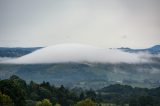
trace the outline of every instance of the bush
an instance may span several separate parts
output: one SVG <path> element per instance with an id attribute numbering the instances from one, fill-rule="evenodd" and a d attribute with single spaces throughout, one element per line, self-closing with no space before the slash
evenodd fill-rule
<path id="1" fill-rule="evenodd" d="M 47 99 L 43 99 L 45 100 L 39 101 L 35 104 L 37 105 L 35 106 L 52 106 L 52 103 Z"/>
<path id="2" fill-rule="evenodd" d="M 96 102 L 95 104 L 91 99 L 87 99 L 83 100 L 77 103 L 75 106 L 96 106 Z"/>

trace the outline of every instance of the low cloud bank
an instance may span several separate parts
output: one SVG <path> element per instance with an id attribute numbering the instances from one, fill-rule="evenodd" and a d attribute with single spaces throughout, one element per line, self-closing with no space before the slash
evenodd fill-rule
<path id="1" fill-rule="evenodd" d="M 154 59 L 159 59 L 160 55 L 153 55 L 146 53 L 130 53 L 124 52 L 120 50 L 114 49 L 109 49 L 91 46 L 90 45 L 74 44 L 60 44 L 58 45 L 51 46 L 44 48 L 40 49 L 34 52 L 21 57 L 15 59 L 11 59 L 6 61 L 2 61 L 1 63 L 21 64 L 34 64 L 53 63 L 57 63 L 74 62 L 78 62 L 78 63 L 82 62 L 101 63 L 143 63 L 154 62 Z"/>

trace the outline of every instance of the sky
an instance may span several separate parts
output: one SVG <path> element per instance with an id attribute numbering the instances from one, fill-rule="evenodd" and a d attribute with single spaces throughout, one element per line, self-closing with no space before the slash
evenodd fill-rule
<path id="1" fill-rule="evenodd" d="M 15 47 L 22 47 L 43 46 L 47 46 L 64 43 L 74 43 L 87 44 L 96 46 L 100 46 L 110 48 L 124 47 L 139 48 L 144 48 L 152 46 L 160 43 L 160 0 L 0 0 L 0 46 Z"/>

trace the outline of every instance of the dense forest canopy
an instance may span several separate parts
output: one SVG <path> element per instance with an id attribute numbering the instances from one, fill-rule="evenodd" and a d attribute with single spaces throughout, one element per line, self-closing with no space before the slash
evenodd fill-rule
<path id="1" fill-rule="evenodd" d="M 34 82 L 35 81 L 31 81 L 28 83 L 24 80 L 15 75 L 14 75 L 9 78 L 10 79 L 1 80 L 0 83 L 0 102 L 1 106 L 107 106 L 111 105 L 116 106 L 128 106 L 126 105 L 133 106 L 160 106 L 160 87 L 151 89 L 143 88 L 134 88 L 130 86 L 126 85 L 114 84 L 116 85 L 111 85 L 95 91 L 91 89 L 89 90 L 85 90 L 81 88 L 77 88 L 69 89 L 65 87 L 62 85 L 59 87 L 52 85 L 48 82 L 43 81 L 43 82 L 39 84 Z"/>

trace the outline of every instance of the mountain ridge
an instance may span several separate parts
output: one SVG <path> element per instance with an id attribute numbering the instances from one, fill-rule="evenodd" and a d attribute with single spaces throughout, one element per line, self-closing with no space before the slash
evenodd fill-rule
<path id="1" fill-rule="evenodd" d="M 149 48 L 143 49 L 134 49 L 126 47 L 127 48 L 121 47 L 122 48 L 117 48 L 117 49 L 127 52 L 134 53 L 143 52 L 147 52 L 151 54 L 159 54 L 160 52 L 160 45 L 155 45 Z"/>
<path id="2" fill-rule="evenodd" d="M 45 48 L 43 47 L 0 47 L 0 57 L 20 57 L 33 52 L 34 51 L 39 50 L 37 49 Z M 115 49 L 121 50 L 125 52 L 134 53 L 143 52 L 147 52 L 153 54 L 159 54 L 160 52 L 160 45 L 155 45 L 153 46 L 148 48 L 140 49 L 133 49 L 128 47 L 114 48 Z"/>
<path id="3" fill-rule="evenodd" d="M 140 62 L 145 63 L 150 61 L 150 58 L 154 57 L 146 53 L 139 53 L 135 54 L 121 51 L 122 50 L 116 49 L 110 49 L 99 47 L 87 45 L 79 44 L 60 44 L 58 45 L 54 45 L 39 49 L 33 52 L 18 58 L 7 60 L 9 61 L 2 61 L 5 63 L 25 64 L 32 64 L 51 63 L 58 63 L 73 62 L 84 63 L 82 62 L 97 63 L 142 63 Z"/>
<path id="4" fill-rule="evenodd" d="M 28 48 L 20 47 L 12 47 L 14 48 L 10 47 L 0 47 L 0 57 L 20 57 L 27 54 L 32 53 L 32 52 L 42 48 L 43 47 L 28 47 L 30 48 L 26 47 Z"/>

